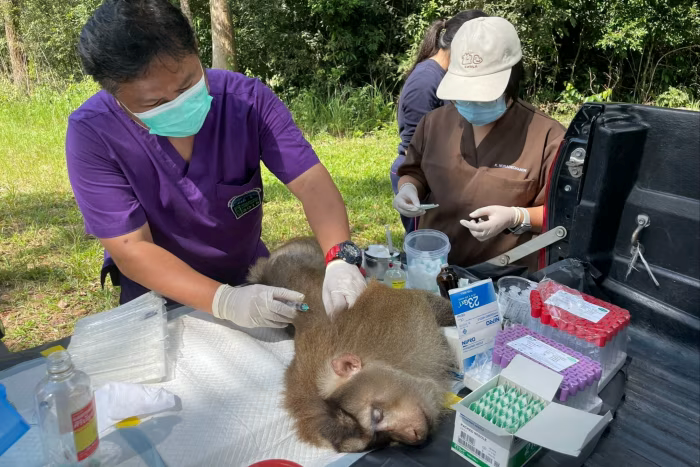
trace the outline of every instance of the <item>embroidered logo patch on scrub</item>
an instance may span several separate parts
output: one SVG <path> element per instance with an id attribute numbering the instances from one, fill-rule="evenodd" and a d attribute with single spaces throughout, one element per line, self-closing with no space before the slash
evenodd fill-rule
<path id="1" fill-rule="evenodd" d="M 261 197 L 261 190 L 257 188 L 232 198 L 228 203 L 228 207 L 231 209 L 237 220 L 260 206 L 262 202 Z"/>

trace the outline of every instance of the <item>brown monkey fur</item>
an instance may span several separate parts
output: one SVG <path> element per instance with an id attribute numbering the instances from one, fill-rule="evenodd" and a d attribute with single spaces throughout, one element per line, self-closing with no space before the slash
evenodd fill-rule
<path id="1" fill-rule="evenodd" d="M 443 412 L 444 395 L 449 389 L 448 370 L 452 355 L 439 326 L 454 325 L 454 318 L 449 301 L 423 291 L 392 289 L 375 281 L 371 282 L 353 306 L 330 320 L 325 312 L 321 296 L 325 267 L 323 254 L 317 242 L 310 237 L 291 241 L 254 265 L 249 272 L 249 282 L 287 288 L 304 293 L 310 311 L 298 314 L 293 323 L 295 330 L 295 356 L 286 373 L 285 406 L 295 420 L 297 432 L 302 440 L 318 446 L 332 447 L 341 452 L 361 451 L 395 442 L 418 444 L 423 443 Z"/>

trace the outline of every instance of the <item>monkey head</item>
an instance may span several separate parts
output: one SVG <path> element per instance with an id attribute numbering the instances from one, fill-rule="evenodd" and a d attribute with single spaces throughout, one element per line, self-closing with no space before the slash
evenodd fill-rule
<path id="1" fill-rule="evenodd" d="M 430 379 L 417 377 L 378 361 L 370 361 L 365 365 L 357 355 L 347 353 L 331 359 L 329 371 L 322 382 L 323 391 L 329 396 L 325 400 L 328 410 L 328 418 L 321 434 L 340 452 L 355 452 L 378 447 L 394 442 L 415 445 L 423 443 L 427 438 L 442 409 L 440 403 L 444 394 L 444 388 Z"/>

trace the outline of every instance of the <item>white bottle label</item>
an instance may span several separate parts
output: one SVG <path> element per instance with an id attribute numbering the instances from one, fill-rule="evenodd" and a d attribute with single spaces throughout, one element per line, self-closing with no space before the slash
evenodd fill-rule
<path id="1" fill-rule="evenodd" d="M 562 290 L 559 290 L 545 301 L 545 304 L 555 306 L 565 310 L 570 313 L 594 323 L 597 323 L 606 316 L 609 310 L 587 302 L 582 297 L 573 295 Z"/>
<path id="2" fill-rule="evenodd" d="M 507 343 L 508 346 L 557 372 L 560 372 L 579 362 L 579 360 L 533 337 L 528 335 Z"/>

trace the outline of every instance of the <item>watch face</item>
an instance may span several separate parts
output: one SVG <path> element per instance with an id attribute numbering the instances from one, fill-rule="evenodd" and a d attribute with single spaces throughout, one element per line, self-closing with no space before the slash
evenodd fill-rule
<path id="1" fill-rule="evenodd" d="M 362 253 L 360 249 L 353 243 L 348 241 L 342 244 L 340 252 L 338 253 L 338 257 L 351 264 L 358 265 L 362 264 Z"/>

